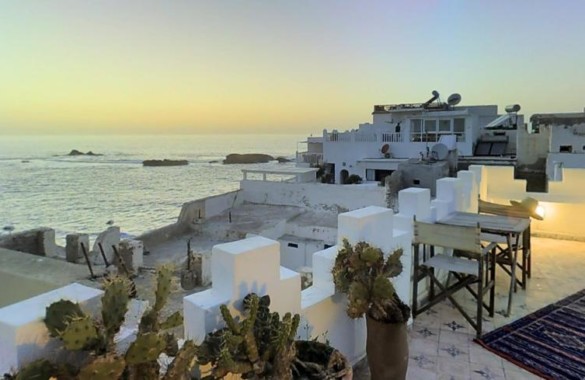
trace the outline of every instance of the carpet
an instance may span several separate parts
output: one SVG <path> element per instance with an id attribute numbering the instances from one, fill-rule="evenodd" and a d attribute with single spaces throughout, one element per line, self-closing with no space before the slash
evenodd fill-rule
<path id="1" fill-rule="evenodd" d="M 492 352 L 541 377 L 552 379 L 585 379 L 585 289 L 562 300 L 547 306 L 514 322 L 486 334 L 475 341 Z"/>

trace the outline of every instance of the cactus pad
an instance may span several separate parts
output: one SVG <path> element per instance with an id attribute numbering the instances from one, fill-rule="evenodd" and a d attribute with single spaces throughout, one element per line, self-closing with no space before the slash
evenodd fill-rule
<path id="1" fill-rule="evenodd" d="M 60 338 L 63 342 L 66 349 L 71 350 L 78 350 L 85 349 L 91 346 L 98 337 L 98 333 L 93 321 L 90 317 L 87 316 L 83 317 L 75 317 L 71 319 L 63 331 L 60 335 Z"/>
<path id="2" fill-rule="evenodd" d="M 126 354 L 126 359 L 127 363 L 132 365 L 155 361 L 156 361 L 160 354 L 165 349 L 166 343 L 164 338 L 155 333 L 147 333 L 143 335 L 139 335 L 135 341 L 130 346 Z"/>
<path id="3" fill-rule="evenodd" d="M 65 300 L 61 300 L 53 303 L 46 308 L 46 315 L 44 321 L 47 328 L 49 330 L 50 336 L 55 337 L 59 336 L 60 334 L 65 328 L 70 319 L 76 317 L 82 317 L 85 315 L 82 311 L 79 305 L 68 300 Z"/>
<path id="4" fill-rule="evenodd" d="M 32 379 L 47 380 L 56 375 L 57 373 L 57 368 L 52 363 L 45 359 L 40 359 L 30 363 L 22 368 L 20 370 L 17 374 L 14 379 L 17 380 L 28 380 Z"/>
<path id="5" fill-rule="evenodd" d="M 164 329 L 168 329 L 177 327 L 182 325 L 183 321 L 183 317 L 180 311 L 177 311 L 168 317 L 165 321 L 161 323 L 160 328 L 164 330 Z"/>
<path id="6" fill-rule="evenodd" d="M 176 354 L 174 360 L 170 365 L 163 379 L 164 380 L 170 380 L 185 378 L 184 374 L 189 372 L 193 366 L 195 362 L 195 357 L 197 353 L 197 348 L 193 341 L 187 340 L 183 345 Z"/>
<path id="7" fill-rule="evenodd" d="M 102 298 L 102 318 L 106 331 L 106 335 L 110 341 L 112 340 L 114 335 L 118 332 L 125 318 L 125 315 L 128 309 L 129 295 L 129 284 L 128 280 L 122 277 L 115 276 L 110 278 L 105 282 L 104 287 L 105 292 Z"/>
<path id="8" fill-rule="evenodd" d="M 123 358 L 111 354 L 99 357 L 94 360 L 82 368 L 79 374 L 79 379 L 90 380 L 114 380 L 120 378 L 125 368 L 125 362 Z"/>
<path id="9" fill-rule="evenodd" d="M 172 275 L 172 265 L 163 265 L 158 269 L 157 274 L 157 287 L 155 293 L 155 304 L 153 308 L 158 312 L 163 308 L 167 301 L 171 291 Z"/>

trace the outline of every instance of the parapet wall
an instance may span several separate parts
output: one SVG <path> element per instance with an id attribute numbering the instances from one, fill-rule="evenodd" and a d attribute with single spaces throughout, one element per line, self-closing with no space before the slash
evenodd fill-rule
<path id="1" fill-rule="evenodd" d="M 286 183 L 265 181 L 243 180 L 240 185 L 244 200 L 251 203 L 280 205 L 304 207 L 312 209 L 339 213 L 369 206 L 385 206 L 385 188 L 375 185 L 338 185 L 314 183 Z"/>
<path id="2" fill-rule="evenodd" d="M 542 221 L 532 219 L 532 233 L 542 236 L 557 238 L 577 240 L 585 240 L 585 228 L 583 224 L 583 217 L 585 213 L 585 169 L 562 169 L 562 181 L 549 181 L 547 193 L 525 192 L 526 180 L 514 180 L 514 167 L 476 166 L 469 168 L 477 173 L 483 189 L 481 198 L 494 203 L 509 204 L 509 200 L 521 200 L 527 197 L 531 197 L 537 199 L 544 209 L 545 215 Z"/>

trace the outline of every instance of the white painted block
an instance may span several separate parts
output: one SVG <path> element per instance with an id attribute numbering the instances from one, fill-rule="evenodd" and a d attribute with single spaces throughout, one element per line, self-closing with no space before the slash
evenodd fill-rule
<path id="1" fill-rule="evenodd" d="M 444 218 L 445 217 L 449 214 L 455 211 L 455 207 L 453 202 L 451 201 L 442 200 L 434 199 L 431 203 L 434 208 L 436 211 L 436 219 L 434 220 L 439 220 Z"/>
<path id="2" fill-rule="evenodd" d="M 46 307 L 55 302 L 64 299 L 80 303 L 83 309 L 89 313 L 94 314 L 98 309 L 103 291 L 75 283 L 5 307 L 0 309 L 0 373 L 9 372 L 39 358 L 54 358 L 60 343 L 57 339 L 51 338 L 43 321 L 46 313 Z"/>
<path id="3" fill-rule="evenodd" d="M 430 193 L 430 189 L 413 188 L 410 188 L 399 191 L 399 208 L 400 214 L 411 216 L 416 216 L 418 220 L 428 219 L 430 216 L 430 201 L 431 197 Z"/>
<path id="4" fill-rule="evenodd" d="M 230 304 L 230 299 L 223 297 L 213 289 L 210 289 L 205 291 L 193 294 L 183 298 L 184 333 L 185 339 L 193 339 L 198 344 L 202 343 L 207 333 L 219 328 L 223 326 L 223 321 L 219 309 L 220 304 Z"/>
<path id="5" fill-rule="evenodd" d="M 268 284 L 275 284 L 279 280 L 280 266 L 280 247 L 279 242 L 258 236 L 251 238 L 214 246 L 212 250 L 212 260 L 211 265 L 213 288 L 223 298 L 231 299 L 234 295 L 238 300 L 251 292 L 255 292 L 259 294 L 266 292 Z"/>
<path id="6" fill-rule="evenodd" d="M 461 204 L 461 211 L 477 213 L 478 209 L 478 194 L 479 196 L 478 186 L 475 180 L 475 173 L 471 171 L 458 171 L 457 176 L 461 181 L 461 192 L 460 196 Z"/>
<path id="7" fill-rule="evenodd" d="M 333 246 L 324 250 L 317 252 L 313 255 L 313 287 L 319 288 L 330 293 L 330 295 L 333 295 L 335 289 L 331 272 L 339 249 L 342 246 Z"/>
<path id="8" fill-rule="evenodd" d="M 287 312 L 291 312 L 293 315 L 301 312 L 301 278 L 299 273 L 288 269 L 284 267 L 280 267 L 280 280 L 278 287 L 275 291 L 270 290 L 271 306 L 271 311 L 279 312 L 282 315 Z"/>
<path id="9" fill-rule="evenodd" d="M 436 181 L 437 189 L 437 194 L 436 199 L 441 200 L 448 201 L 452 202 L 457 200 L 458 195 L 461 188 L 461 180 L 457 178 L 452 178 L 442 178 Z"/>
<path id="10" fill-rule="evenodd" d="M 340 214 L 338 217 L 338 244 L 342 244 L 343 238 L 347 238 L 351 244 L 355 244 L 360 241 L 370 240 L 379 236 L 388 236 L 388 231 L 393 230 L 393 210 L 384 207 L 371 206 Z"/>

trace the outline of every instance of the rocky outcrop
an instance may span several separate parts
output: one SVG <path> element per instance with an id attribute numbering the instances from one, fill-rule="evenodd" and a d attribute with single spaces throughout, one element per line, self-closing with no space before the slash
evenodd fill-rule
<path id="1" fill-rule="evenodd" d="M 88 153 L 84 153 L 78 150 L 74 149 L 73 150 L 72 149 L 68 155 L 69 156 L 78 156 L 82 155 L 93 156 L 101 156 L 104 154 L 100 154 L 94 153 L 91 151 L 86 152 Z"/>
<path id="2" fill-rule="evenodd" d="M 276 158 L 276 161 L 280 163 L 284 163 L 291 162 L 292 160 L 285 157 L 280 156 Z"/>
<path id="3" fill-rule="evenodd" d="M 264 163 L 274 160 L 274 157 L 266 154 L 261 154 L 253 153 L 251 154 L 231 154 L 227 155 L 225 160 L 222 162 L 225 164 L 243 164 Z"/>
<path id="4" fill-rule="evenodd" d="M 186 160 L 173 160 L 166 159 L 162 160 L 147 160 L 143 161 L 143 165 L 146 166 L 180 166 L 187 165 L 190 163 Z"/>

